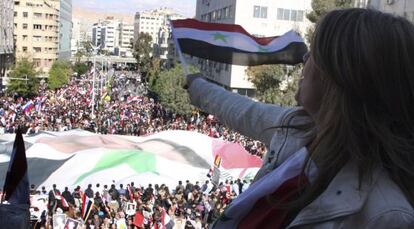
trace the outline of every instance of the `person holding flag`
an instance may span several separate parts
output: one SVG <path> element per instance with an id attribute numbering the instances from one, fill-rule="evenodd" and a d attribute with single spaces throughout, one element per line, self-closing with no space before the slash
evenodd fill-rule
<path id="1" fill-rule="evenodd" d="M 303 56 L 304 67 L 296 97 L 299 107 L 283 107 L 255 102 L 245 97 L 227 91 L 203 79 L 201 74 L 188 75 L 186 84 L 192 104 L 215 116 L 230 127 L 251 138 L 261 140 L 269 150 L 263 159 L 264 163 L 249 188 L 238 196 L 225 210 L 219 219 L 214 223 L 213 228 L 406 228 L 414 228 L 414 66 L 414 25 L 404 18 L 368 9 L 342 9 L 329 12 L 318 23 L 311 42 L 310 52 Z M 190 55 L 213 59 L 223 53 L 213 54 L 201 48 L 209 46 L 211 50 L 226 52 L 221 58 L 237 56 L 236 60 L 243 60 L 245 65 L 256 64 L 264 58 L 264 63 L 296 63 L 296 58 L 299 44 L 289 51 L 289 41 L 299 42 L 295 36 L 290 35 L 281 41 L 274 40 L 265 49 L 275 52 L 276 46 L 285 51 L 285 55 L 253 53 L 251 59 L 248 54 L 249 48 L 259 41 L 238 28 L 201 22 L 197 24 L 199 31 L 194 30 L 195 23 L 189 24 L 179 20 L 175 24 L 177 47 L 182 46 L 186 54 L 193 47 Z M 216 32 L 222 35 L 220 39 L 203 39 Z M 233 48 L 223 48 L 222 38 Z M 283 60 L 283 56 L 290 56 L 289 61 Z M 232 42 L 240 41 L 239 47 Z"/>

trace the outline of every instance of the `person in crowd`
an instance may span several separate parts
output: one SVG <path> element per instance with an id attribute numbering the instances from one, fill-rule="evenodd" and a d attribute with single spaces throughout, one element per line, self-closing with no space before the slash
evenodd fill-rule
<path id="1" fill-rule="evenodd" d="M 68 187 L 65 187 L 65 189 L 62 193 L 62 197 L 66 199 L 65 200 L 69 203 L 73 205 L 75 205 L 75 200 Z"/>
<path id="2" fill-rule="evenodd" d="M 241 228 L 340 228 L 390 228 L 414 228 L 414 141 L 414 77 L 414 26 L 404 18 L 368 9 L 343 9 L 329 12 L 318 23 L 311 42 L 310 51 L 304 58 L 304 66 L 296 98 L 300 107 L 283 107 L 259 103 L 225 90 L 206 81 L 199 74 L 187 76 L 187 87 L 193 104 L 214 115 L 226 125 L 253 139 L 258 139 L 270 149 L 264 159 L 264 163 L 251 186 L 255 192 L 241 193 L 247 201 L 252 194 L 262 196 L 242 215 L 238 206 L 243 206 L 243 201 L 229 206 L 223 214 L 218 215 L 214 228 L 236 227 Z M 303 158 L 300 175 L 309 179 L 301 179 L 288 191 L 290 199 L 261 189 L 265 183 L 278 176 L 283 169 L 293 166 L 290 162 Z"/>
<path id="3" fill-rule="evenodd" d="M 94 196 L 94 191 L 92 189 L 92 184 L 88 184 L 88 187 L 85 191 L 85 195 L 89 197 L 89 198 L 93 198 Z"/>

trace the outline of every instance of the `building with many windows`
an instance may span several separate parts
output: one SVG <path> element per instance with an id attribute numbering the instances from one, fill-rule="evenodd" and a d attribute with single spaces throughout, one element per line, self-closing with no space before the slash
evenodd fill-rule
<path id="1" fill-rule="evenodd" d="M 137 12 L 135 16 L 134 27 L 134 39 L 135 41 L 140 33 L 148 33 L 152 37 L 153 51 L 153 55 L 160 58 L 162 62 L 162 64 L 166 64 L 169 56 L 170 45 L 172 44 L 169 40 L 171 32 L 171 28 L 169 22 L 170 20 L 183 19 L 184 17 L 180 15 L 170 8 L 160 8 L 158 9 L 140 12 Z"/>
<path id="2" fill-rule="evenodd" d="M 60 15 L 59 19 L 60 23 L 59 26 L 59 59 L 68 60 L 70 59 L 71 55 L 71 48 L 72 26 L 72 0 L 60 0 Z"/>
<path id="3" fill-rule="evenodd" d="M 120 23 L 119 27 L 120 32 L 119 35 L 119 44 L 117 53 L 122 57 L 132 57 L 132 44 L 134 37 L 134 26 L 130 24 L 122 23 Z"/>
<path id="4" fill-rule="evenodd" d="M 11 67 L 13 63 L 14 57 L 14 46 L 13 33 L 14 9 L 13 11 L 14 1 L 12 0 L 2 0 L 0 3 L 0 90 L 4 89 L 3 88 L 3 79 L 6 75 L 6 73 Z"/>
<path id="5" fill-rule="evenodd" d="M 92 31 L 92 44 L 95 46 L 100 47 L 100 49 L 108 52 L 109 54 L 118 56 L 127 57 L 132 57 L 132 47 L 131 43 L 133 39 L 134 34 L 134 30 L 133 25 L 128 24 L 121 21 L 112 17 L 107 17 L 106 19 L 93 24 Z"/>
<path id="6" fill-rule="evenodd" d="M 259 37 L 276 36 L 281 35 L 291 30 L 295 30 L 303 36 L 306 34 L 308 27 L 312 24 L 306 19 L 306 14 L 312 10 L 311 5 L 311 0 L 296 0 L 282 1 L 260 0 L 252 0 L 248 1 L 242 0 L 197 0 L 196 11 L 196 19 L 208 22 L 235 24 L 239 24 L 251 34 Z M 193 58 L 189 61 L 197 65 L 209 79 L 226 88 L 244 95 L 250 96 L 254 96 L 254 85 L 249 81 L 245 71 L 247 67 L 241 66 L 224 64 L 196 58 Z"/>
<path id="7" fill-rule="evenodd" d="M 60 3 L 60 0 L 14 0 L 14 36 L 16 47 L 16 59 L 27 58 L 33 61 L 36 68 L 42 72 L 47 73 L 51 67 L 54 61 L 58 60 L 59 48 Z"/>

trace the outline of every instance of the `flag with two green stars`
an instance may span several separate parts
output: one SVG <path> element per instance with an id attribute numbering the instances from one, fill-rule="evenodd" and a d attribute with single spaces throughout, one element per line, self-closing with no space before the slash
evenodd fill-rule
<path id="1" fill-rule="evenodd" d="M 185 19 L 181 20 L 175 20 L 171 21 L 173 35 L 179 44 L 182 52 L 197 57 L 223 63 L 246 66 L 252 66 L 266 64 L 285 64 L 294 65 L 302 62 L 302 57 L 308 50 L 301 36 L 294 31 L 290 31 L 280 36 L 270 37 L 256 37 L 250 34 L 239 25 L 201 22 L 193 19 Z"/>

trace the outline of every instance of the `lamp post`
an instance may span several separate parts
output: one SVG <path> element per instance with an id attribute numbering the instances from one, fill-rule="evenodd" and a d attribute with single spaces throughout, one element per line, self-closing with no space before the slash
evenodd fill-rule
<path id="1" fill-rule="evenodd" d="M 95 118 L 95 114 L 94 116 L 95 108 L 95 88 L 96 72 L 96 53 L 95 53 L 98 48 L 99 47 L 91 45 L 94 51 L 94 55 L 93 68 L 93 74 L 92 97 L 92 111 L 91 116 L 94 120 Z"/>

